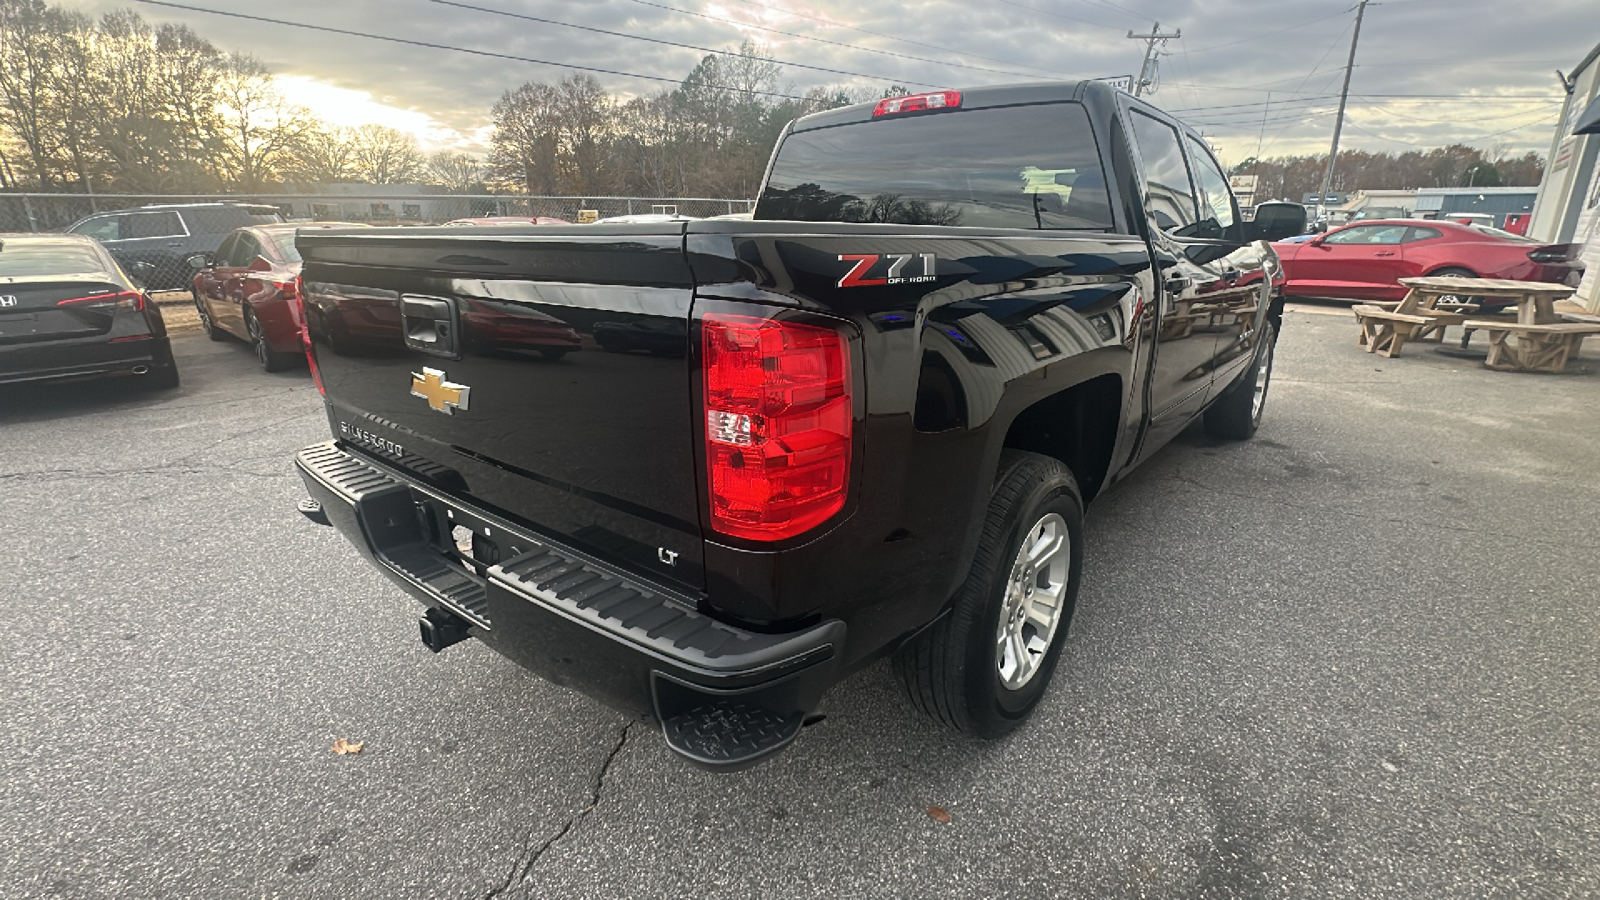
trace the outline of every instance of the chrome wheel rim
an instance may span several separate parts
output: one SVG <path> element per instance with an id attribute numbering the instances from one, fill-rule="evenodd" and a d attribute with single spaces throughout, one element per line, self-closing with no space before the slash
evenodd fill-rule
<path id="1" fill-rule="evenodd" d="M 1256 373 L 1254 382 L 1252 398 L 1252 419 L 1257 421 L 1261 418 L 1270 378 L 1273 352 L 1273 346 L 1270 342 L 1263 349 Z"/>
<path id="2" fill-rule="evenodd" d="M 1032 525 L 1021 542 L 1007 581 L 996 638 L 996 666 L 1002 685 L 1009 690 L 1020 690 L 1037 675 L 1051 647 L 1062 619 L 1071 560 L 1071 549 L 1067 524 L 1058 513 L 1048 513 Z"/>

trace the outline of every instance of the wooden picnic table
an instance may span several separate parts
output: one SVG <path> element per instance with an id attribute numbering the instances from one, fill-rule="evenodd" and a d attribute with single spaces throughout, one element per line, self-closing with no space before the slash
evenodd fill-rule
<path id="1" fill-rule="evenodd" d="M 1573 287 L 1554 283 L 1455 277 L 1421 277 L 1398 279 L 1409 291 L 1391 310 L 1387 304 L 1363 304 L 1353 308 L 1361 328 L 1360 343 L 1369 351 L 1389 357 L 1397 356 L 1406 341 L 1426 340 L 1430 335 L 1440 341 L 1447 326 L 1460 324 L 1466 331 L 1483 330 L 1489 334 L 1490 348 L 1484 365 L 1502 371 L 1561 371 L 1587 334 L 1600 333 L 1600 323 L 1567 320 L 1555 310 L 1555 303 L 1574 293 Z M 1517 305 L 1516 319 L 1470 319 L 1465 311 L 1480 304 L 1467 301 L 1443 302 L 1445 298 L 1508 299 Z"/>
<path id="2" fill-rule="evenodd" d="M 1504 371 L 1536 371 L 1560 373 L 1588 335 L 1600 333 L 1600 324 L 1589 317 L 1569 317 L 1556 311 L 1555 304 L 1575 293 L 1575 288 L 1564 284 L 1486 279 L 1421 278 L 1399 280 L 1416 291 L 1418 281 L 1427 290 L 1445 289 L 1452 293 L 1509 298 L 1517 303 L 1516 320 L 1465 319 L 1461 324 L 1467 330 L 1485 330 L 1489 337 L 1489 352 L 1484 364 L 1489 368 Z"/>

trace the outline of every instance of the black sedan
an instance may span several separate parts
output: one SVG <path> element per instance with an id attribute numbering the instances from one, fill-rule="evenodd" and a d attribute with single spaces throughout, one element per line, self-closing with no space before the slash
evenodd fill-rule
<path id="1" fill-rule="evenodd" d="M 162 316 L 142 287 L 129 277 L 101 245 L 86 236 L 58 234 L 0 234 L 0 384 L 117 375 L 134 377 L 154 388 L 175 388 L 179 378 Z"/>

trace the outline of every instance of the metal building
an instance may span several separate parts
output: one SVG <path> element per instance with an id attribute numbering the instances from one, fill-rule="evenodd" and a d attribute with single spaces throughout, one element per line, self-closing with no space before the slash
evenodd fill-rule
<path id="1" fill-rule="evenodd" d="M 1529 237 L 1553 243 L 1581 242 L 1585 236 L 1579 233 L 1580 217 L 1595 202 L 1596 160 L 1600 153 L 1600 135 L 1575 133 L 1583 124 L 1580 120 L 1588 108 L 1600 98 L 1600 45 L 1596 45 L 1565 79 L 1567 97 L 1552 141 L 1529 232 Z"/>
<path id="2" fill-rule="evenodd" d="M 1421 218 L 1447 219 L 1451 213 L 1479 213 L 1493 215 L 1495 227 L 1506 228 L 1508 215 L 1526 217 L 1534 210 L 1537 189 L 1533 187 L 1455 187 L 1451 188 L 1423 188 L 1417 190 L 1413 216 Z"/>

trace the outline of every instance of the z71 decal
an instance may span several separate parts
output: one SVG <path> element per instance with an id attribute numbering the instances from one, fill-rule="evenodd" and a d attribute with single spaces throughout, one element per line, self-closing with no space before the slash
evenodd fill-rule
<path id="1" fill-rule="evenodd" d="M 839 255 L 838 260 L 852 262 L 853 267 L 838 280 L 837 286 L 841 288 L 929 282 L 936 280 L 936 255 L 931 253 L 915 254 L 849 254 Z M 921 275 L 910 275 L 902 274 L 913 259 L 921 259 Z M 888 261 L 887 269 L 881 277 L 866 277 L 880 261 Z"/>

